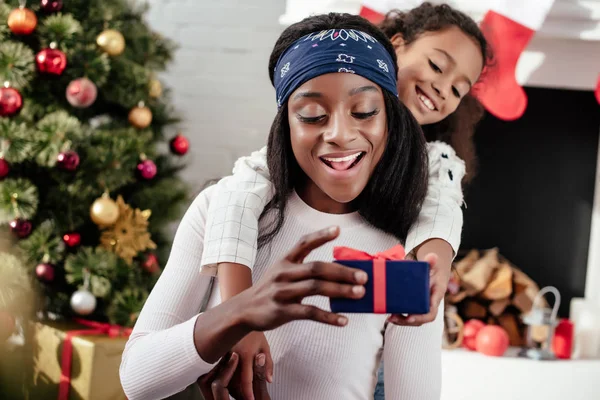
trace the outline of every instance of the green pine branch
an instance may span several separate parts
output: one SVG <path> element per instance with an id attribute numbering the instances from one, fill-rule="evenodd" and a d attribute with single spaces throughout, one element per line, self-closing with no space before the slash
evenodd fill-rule
<path id="1" fill-rule="evenodd" d="M 0 225 L 4 225 L 17 218 L 28 219 L 32 219 L 37 210 L 39 200 L 37 188 L 29 180 L 21 178 L 15 179 L 6 179 L 0 182 Z"/>
<path id="2" fill-rule="evenodd" d="M 28 86 L 31 82 L 35 73 L 34 58 L 34 54 L 32 50 L 23 44 L 11 41 L 5 41 L 0 44 L 0 84 L 6 81 L 13 87 L 17 89 L 22 89 Z"/>
<path id="3" fill-rule="evenodd" d="M 107 312 L 110 322 L 123 326 L 130 327 L 134 326 L 141 310 L 148 296 L 148 292 L 142 288 L 136 287 L 129 287 L 121 291 L 116 293 L 108 308 Z"/>
<path id="4" fill-rule="evenodd" d="M 25 123 L 16 123 L 13 119 L 5 118 L 0 118 L 0 156 L 4 157 L 7 162 L 12 163 L 19 163 L 24 161 L 32 155 L 32 145 L 31 141 L 32 133 L 27 127 Z"/>
<path id="5" fill-rule="evenodd" d="M 84 129 L 78 119 L 70 115 L 64 111 L 58 111 L 46 116 L 36 124 L 37 128 L 33 145 L 33 152 L 39 165 L 48 167 L 52 167 L 56 164 L 59 153 L 71 150 L 73 143 L 80 139 L 84 136 Z"/>
<path id="6" fill-rule="evenodd" d="M 56 43 L 58 48 L 70 56 L 71 55 L 71 51 L 80 40 L 80 36 L 83 30 L 81 24 L 70 14 L 65 14 L 60 13 L 51 15 L 42 20 L 41 24 L 37 27 L 40 40 L 41 48 L 48 48 L 52 42 Z"/>
<path id="7" fill-rule="evenodd" d="M 7 5 L 0 1 L 0 21 L 7 21 L 9 13 L 11 12 L 11 8 Z M 4 42 L 10 35 L 10 29 L 9 29 L 7 24 L 1 22 L 0 27 L 0 42 Z"/>
<path id="8" fill-rule="evenodd" d="M 103 86 L 103 94 L 106 100 L 112 103 L 117 104 L 127 109 L 131 109 L 141 101 L 149 103 L 148 83 L 151 78 L 151 71 L 138 64 L 123 57 L 119 57 L 111 60 L 111 69 L 108 80 L 109 83 L 114 83 L 118 82 L 118 84 L 110 84 Z"/>
<path id="9" fill-rule="evenodd" d="M 101 248 L 83 247 L 77 253 L 69 255 L 66 259 L 65 264 L 66 280 L 68 283 L 79 287 L 83 285 L 87 270 L 90 278 L 89 285 L 89 289 L 95 297 L 105 298 L 111 293 L 112 287 L 111 283 L 120 271 L 128 268 L 121 259 L 113 253 Z"/>
<path id="10" fill-rule="evenodd" d="M 59 263 L 63 258 L 65 247 L 60 234 L 56 229 L 55 225 L 52 221 L 48 220 L 41 223 L 28 238 L 20 241 L 18 245 L 24 256 L 25 261 L 32 266 L 42 262 L 53 264 Z"/>

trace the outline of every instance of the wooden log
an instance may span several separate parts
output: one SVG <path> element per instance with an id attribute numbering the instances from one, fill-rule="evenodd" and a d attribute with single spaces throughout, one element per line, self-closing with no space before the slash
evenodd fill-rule
<path id="1" fill-rule="evenodd" d="M 498 257 L 498 249 L 494 248 L 486 252 L 483 257 L 476 261 L 470 270 L 461 277 L 461 287 L 467 291 L 468 295 L 472 296 L 484 290 L 489 283 L 492 275 L 499 264 Z"/>
<path id="2" fill-rule="evenodd" d="M 495 271 L 491 278 L 491 280 L 487 286 L 481 294 L 481 297 L 488 300 L 499 300 L 508 298 L 512 294 L 513 286 L 512 276 L 513 274 L 511 266 L 506 263 L 502 263 Z"/>

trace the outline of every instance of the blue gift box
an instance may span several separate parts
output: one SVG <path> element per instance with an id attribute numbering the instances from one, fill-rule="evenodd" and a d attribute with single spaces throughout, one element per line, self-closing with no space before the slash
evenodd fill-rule
<path id="1" fill-rule="evenodd" d="M 427 314 L 430 309 L 430 285 L 429 272 L 430 268 L 429 263 L 417 261 L 394 261 L 386 260 L 385 265 L 385 288 L 385 313 L 396 314 Z M 365 285 L 366 293 L 361 299 L 331 298 L 330 303 L 331 311 L 338 313 L 374 313 L 375 296 L 374 281 L 374 260 L 335 260 L 335 262 L 349 267 L 360 269 L 366 272 L 369 278 Z"/>

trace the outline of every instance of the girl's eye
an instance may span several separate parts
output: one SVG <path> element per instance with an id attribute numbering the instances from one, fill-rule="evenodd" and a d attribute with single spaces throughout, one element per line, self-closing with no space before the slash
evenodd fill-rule
<path id="1" fill-rule="evenodd" d="M 433 61 L 429 60 L 429 64 L 432 69 L 436 72 L 438 73 L 442 73 L 442 71 Z"/>
<path id="2" fill-rule="evenodd" d="M 300 121 L 304 123 L 313 124 L 317 123 L 323 120 L 323 119 L 327 116 L 323 115 L 312 117 L 306 117 L 299 114 L 296 114 L 296 115 L 299 120 Z"/>
<path id="3" fill-rule="evenodd" d="M 379 113 L 379 109 L 372 110 L 374 111 L 363 113 L 354 112 L 353 111 L 352 116 L 358 119 L 367 119 L 376 115 Z"/>
<path id="4" fill-rule="evenodd" d="M 461 96 L 459 91 L 454 87 L 452 87 L 452 91 L 455 96 L 455 97 L 460 98 Z"/>

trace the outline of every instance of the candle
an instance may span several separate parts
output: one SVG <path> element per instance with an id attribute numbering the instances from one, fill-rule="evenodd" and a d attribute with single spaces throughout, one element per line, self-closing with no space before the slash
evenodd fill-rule
<path id="1" fill-rule="evenodd" d="M 573 357 L 581 359 L 591 359 L 600 358 L 600 307 L 589 301 L 578 299 L 573 299 L 571 306 L 571 319 L 574 323 L 575 333 Z"/>

